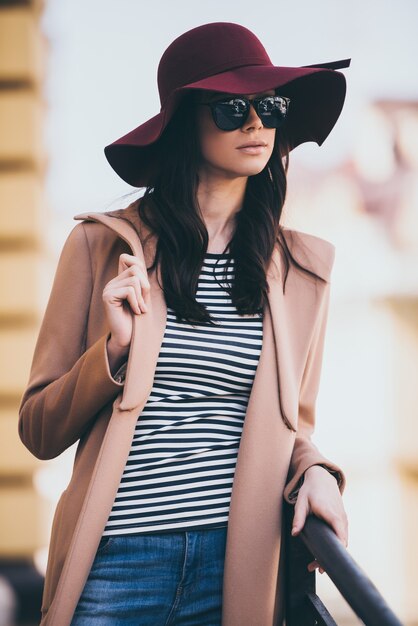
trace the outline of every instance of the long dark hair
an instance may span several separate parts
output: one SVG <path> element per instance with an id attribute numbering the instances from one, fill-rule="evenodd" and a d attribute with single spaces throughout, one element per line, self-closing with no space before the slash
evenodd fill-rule
<path id="1" fill-rule="evenodd" d="M 193 92 L 186 93 L 158 142 L 159 167 L 154 180 L 150 181 L 138 205 L 139 217 L 158 238 L 155 256 L 149 271 L 155 270 L 159 262 L 166 304 L 174 310 L 178 322 L 183 320 L 191 324 L 203 324 L 216 325 L 204 305 L 196 301 L 195 296 L 199 275 L 208 244 L 208 233 L 197 202 L 198 176 L 198 167 L 201 157 L 197 131 L 195 98 Z M 287 173 L 289 165 L 289 152 L 285 133 L 277 129 L 271 158 L 261 172 L 248 178 L 242 209 L 236 215 L 236 229 L 227 247 L 234 260 L 234 280 L 232 285 L 222 282 L 239 314 L 253 314 L 261 312 L 267 301 L 267 285 L 266 273 L 276 242 L 280 245 L 286 269 L 283 284 L 284 291 L 290 261 L 302 270 L 323 280 L 308 269 L 301 266 L 291 254 L 282 231 L 280 221 L 287 190 Z M 284 415 L 284 421 L 288 428 L 294 429 Z"/>
<path id="2" fill-rule="evenodd" d="M 155 178 L 146 188 L 138 208 L 140 218 L 158 238 L 155 257 L 149 271 L 153 270 L 160 262 L 162 285 L 167 305 L 175 311 L 178 321 L 215 325 L 205 306 L 195 300 L 198 279 L 208 244 L 208 233 L 197 203 L 198 167 L 201 158 L 196 123 L 195 93 L 190 92 L 185 95 L 159 140 L 159 167 Z M 253 314 L 262 310 L 267 301 L 267 287 L 266 272 L 275 245 L 278 241 L 284 253 L 286 271 L 283 286 L 284 290 L 290 261 L 307 273 L 314 274 L 299 264 L 291 255 L 282 232 L 280 221 L 287 190 L 287 174 L 289 163 L 289 153 L 286 147 L 286 137 L 277 129 L 275 137 L 274 147 L 269 161 L 261 172 L 248 178 L 242 209 L 236 215 L 236 228 L 227 248 L 235 261 L 233 285 L 226 287 L 239 314 Z"/>

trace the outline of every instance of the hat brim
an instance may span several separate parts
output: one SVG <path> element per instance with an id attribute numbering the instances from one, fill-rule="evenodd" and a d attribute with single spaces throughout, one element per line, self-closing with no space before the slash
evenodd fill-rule
<path id="1" fill-rule="evenodd" d="M 244 66 L 187 84 L 174 91 L 159 113 L 131 131 L 105 147 L 105 155 L 112 168 L 127 183 L 135 187 L 148 186 L 153 169 L 157 166 L 158 152 L 158 141 L 172 116 L 183 93 L 188 90 L 200 89 L 238 94 L 251 94 L 274 88 L 280 88 L 280 93 L 291 98 L 291 104 L 285 125 L 280 129 L 287 141 L 290 150 L 305 142 L 316 142 L 320 147 L 332 130 L 342 111 L 346 94 L 346 80 L 344 74 L 333 69 L 316 67 Z"/>

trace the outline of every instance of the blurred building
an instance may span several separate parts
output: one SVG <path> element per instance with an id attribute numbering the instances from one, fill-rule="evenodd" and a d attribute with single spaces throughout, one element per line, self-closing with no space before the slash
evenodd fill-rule
<path id="1" fill-rule="evenodd" d="M 40 292 L 42 275 L 43 232 L 47 226 L 44 210 L 43 181 L 46 161 L 42 137 L 45 108 L 42 95 L 42 87 L 47 46 L 38 23 L 43 2 L 2 2 L 0 6 L 0 289 L 1 294 L 0 315 L 0 568 L 1 575 L 0 594 L 0 624 L 13 625 L 13 605 L 16 605 L 16 619 L 29 620 L 33 611 L 33 600 L 38 601 L 41 581 L 37 579 L 32 563 L 34 554 L 47 541 L 42 500 L 34 488 L 32 477 L 40 463 L 21 445 L 17 430 L 17 411 L 20 398 L 26 384 L 41 312 Z"/>

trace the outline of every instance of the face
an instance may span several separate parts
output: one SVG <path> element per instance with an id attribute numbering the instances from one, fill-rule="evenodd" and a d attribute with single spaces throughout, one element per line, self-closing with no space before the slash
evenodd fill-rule
<path id="1" fill-rule="evenodd" d="M 224 131 L 218 128 L 213 120 L 210 107 L 196 104 L 197 125 L 201 151 L 202 160 L 200 168 L 200 172 L 216 173 L 221 176 L 231 178 L 255 175 L 262 171 L 271 156 L 274 144 L 276 129 L 264 127 L 253 106 L 250 107 L 250 112 L 246 121 L 241 128 L 230 131 Z M 210 91 L 204 91 L 198 94 L 197 102 L 207 102 L 234 97 L 235 94 L 222 93 Z M 265 144 L 261 149 L 253 150 L 240 148 L 243 144 L 254 140 Z M 251 100 L 255 97 L 260 97 L 264 95 L 275 95 L 275 90 L 271 89 L 255 94 L 244 94 Z"/>

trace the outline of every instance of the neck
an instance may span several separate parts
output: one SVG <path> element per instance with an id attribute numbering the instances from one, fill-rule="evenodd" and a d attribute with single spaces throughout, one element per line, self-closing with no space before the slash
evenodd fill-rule
<path id="1" fill-rule="evenodd" d="M 206 175 L 202 178 L 199 173 L 199 184 L 197 194 L 197 200 L 209 235 L 208 252 L 222 252 L 232 237 L 235 229 L 236 221 L 236 215 L 242 208 L 247 180 L 247 177 L 222 178 Z"/>

